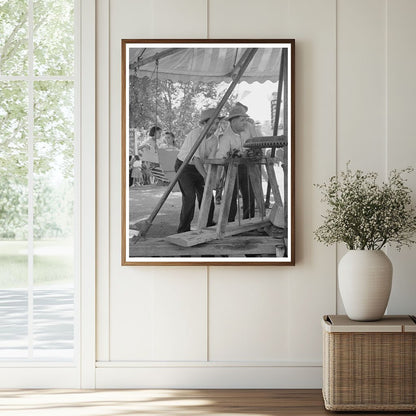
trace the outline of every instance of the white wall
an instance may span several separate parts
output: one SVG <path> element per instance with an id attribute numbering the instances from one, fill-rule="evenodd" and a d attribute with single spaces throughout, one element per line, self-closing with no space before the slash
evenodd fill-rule
<path id="1" fill-rule="evenodd" d="M 383 176 L 391 168 L 415 165 L 416 147 L 415 107 L 413 103 L 416 96 L 416 56 L 414 47 L 416 2 L 412 0 L 228 0 L 99 0 L 97 4 L 97 156 L 97 243 L 97 387 L 321 387 L 321 337 L 320 320 L 323 314 L 342 313 L 344 309 L 337 297 L 336 264 L 344 249 L 328 248 L 313 241 L 312 232 L 320 222 L 322 211 L 319 194 L 312 184 L 324 181 L 351 160 L 353 167 L 376 170 Z M 121 267 L 121 38 L 208 38 L 295 38 L 296 45 L 296 267 Z M 416 313 L 415 249 L 390 254 L 395 268 L 392 296 L 388 313 Z M 413 176 L 411 184 L 416 191 L 416 180 Z"/>

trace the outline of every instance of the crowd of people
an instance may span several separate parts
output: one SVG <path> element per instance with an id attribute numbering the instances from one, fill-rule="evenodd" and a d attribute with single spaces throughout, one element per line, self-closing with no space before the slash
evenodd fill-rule
<path id="1" fill-rule="evenodd" d="M 238 102 L 229 112 L 228 117 L 215 117 L 203 140 L 182 171 L 178 179 L 179 186 L 182 194 L 182 204 L 177 232 L 180 233 L 190 231 L 194 216 L 196 201 L 201 205 L 207 171 L 204 160 L 214 158 L 224 158 L 244 154 L 244 142 L 251 137 L 256 137 L 262 135 L 256 129 L 253 121 L 247 113 L 248 107 Z M 238 168 L 238 173 L 234 187 L 228 220 L 229 223 L 235 221 L 238 207 L 238 194 L 241 193 L 243 205 L 242 214 L 243 219 L 252 218 L 255 214 L 255 200 L 246 165 L 240 164 Z M 215 114 L 216 108 L 209 108 L 202 111 L 200 115 L 199 125 L 188 133 L 179 149 L 175 164 L 175 172 L 179 170 L 206 126 Z M 155 126 L 150 129 L 148 138 L 138 148 L 139 152 L 145 149 L 151 152 L 157 152 L 157 148 L 172 149 L 177 149 L 173 133 L 165 131 L 163 140 L 161 128 Z M 154 162 L 143 162 L 138 154 L 130 160 L 131 176 L 131 187 L 146 184 L 148 179 L 144 176 L 146 171 L 156 167 Z M 221 193 L 220 183 L 224 181 L 226 169 L 217 178 L 218 184 L 216 198 L 216 202 L 220 203 Z M 212 198 L 208 217 L 207 226 L 214 226 L 214 198 Z"/>

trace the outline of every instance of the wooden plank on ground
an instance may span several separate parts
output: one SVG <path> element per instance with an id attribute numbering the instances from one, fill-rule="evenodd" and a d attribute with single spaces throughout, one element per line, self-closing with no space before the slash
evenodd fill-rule
<path id="1" fill-rule="evenodd" d="M 277 252 L 281 252 L 284 245 L 284 240 L 279 238 L 278 239 L 267 236 L 233 236 L 192 247 L 185 248 L 169 243 L 163 238 L 151 238 L 140 241 L 135 244 L 130 243 L 130 257 L 174 257 L 189 256 L 193 257 L 210 256 L 244 257 L 247 255 L 254 255 L 275 256 Z"/>
<path id="2" fill-rule="evenodd" d="M 166 241 L 184 247 L 190 247 L 194 246 L 218 239 L 219 238 L 216 232 L 217 225 L 200 230 L 195 230 L 183 233 L 176 234 L 166 237 Z M 270 225 L 269 219 L 260 220 L 256 217 L 251 219 L 241 220 L 240 225 L 236 222 L 228 223 L 227 227 L 222 237 L 227 237 L 240 234 Z"/>
<path id="3" fill-rule="evenodd" d="M 205 243 L 217 239 L 217 236 L 215 228 L 210 227 L 204 229 L 198 230 L 194 230 L 182 233 L 176 234 L 166 237 L 166 241 L 179 246 L 184 247 L 191 247 L 196 245 Z"/>

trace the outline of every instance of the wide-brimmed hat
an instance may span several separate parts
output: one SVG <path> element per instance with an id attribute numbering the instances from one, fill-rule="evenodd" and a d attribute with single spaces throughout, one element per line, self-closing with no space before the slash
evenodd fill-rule
<path id="1" fill-rule="evenodd" d="M 200 118 L 200 122 L 201 124 L 210 119 L 214 114 L 216 110 L 216 108 L 207 108 L 209 109 L 202 110 L 201 113 Z"/>
<path id="2" fill-rule="evenodd" d="M 236 106 L 241 106 L 246 112 L 248 111 L 248 107 L 240 102 L 236 102 L 235 105 Z"/>
<path id="3" fill-rule="evenodd" d="M 244 117 L 249 117 L 249 116 L 241 105 L 236 105 L 231 109 L 227 118 L 228 122 L 229 121 L 233 118 L 241 116 Z"/>

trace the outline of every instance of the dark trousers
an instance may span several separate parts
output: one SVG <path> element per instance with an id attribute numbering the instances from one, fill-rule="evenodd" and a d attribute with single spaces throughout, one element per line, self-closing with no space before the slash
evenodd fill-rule
<path id="1" fill-rule="evenodd" d="M 254 194 L 251 183 L 249 179 L 248 171 L 247 166 L 241 164 L 238 167 L 238 173 L 234 187 L 233 192 L 232 200 L 229 213 L 228 222 L 234 222 L 237 212 L 238 194 L 238 190 L 241 193 L 243 201 L 243 219 L 253 218 L 255 215 L 255 201 Z"/>
<path id="2" fill-rule="evenodd" d="M 187 165 L 182 172 L 178 179 L 179 184 L 182 194 L 182 206 L 180 216 L 180 223 L 177 232 L 180 233 L 190 231 L 192 221 L 194 216 L 195 206 L 195 198 L 198 198 L 198 206 L 200 207 L 202 201 L 204 189 L 204 180 L 202 176 L 198 171 L 194 165 Z M 213 197 L 211 201 L 208 219 L 208 226 L 214 225 L 213 219 L 214 209 Z M 178 158 L 175 163 L 175 171 L 177 172 L 182 164 L 182 162 Z"/>

